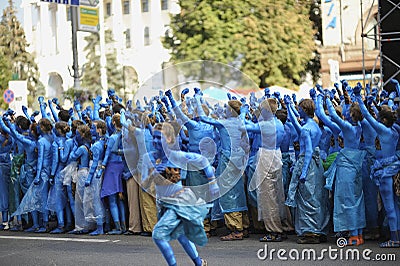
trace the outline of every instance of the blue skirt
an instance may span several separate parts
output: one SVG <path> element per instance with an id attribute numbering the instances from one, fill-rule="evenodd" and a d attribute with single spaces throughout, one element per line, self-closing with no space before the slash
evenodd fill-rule
<path id="1" fill-rule="evenodd" d="M 121 192 L 123 192 L 122 181 L 122 175 L 124 168 L 123 162 L 109 162 L 106 167 L 104 171 L 104 175 L 103 180 L 101 191 L 101 198 L 102 198 Z"/>

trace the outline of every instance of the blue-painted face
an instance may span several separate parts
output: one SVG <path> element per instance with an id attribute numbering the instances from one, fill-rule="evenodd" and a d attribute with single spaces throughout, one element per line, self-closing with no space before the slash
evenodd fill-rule
<path id="1" fill-rule="evenodd" d="M 76 133 L 75 138 L 78 144 L 78 145 L 82 145 L 83 143 L 83 139 L 81 135 L 77 130 Z"/>

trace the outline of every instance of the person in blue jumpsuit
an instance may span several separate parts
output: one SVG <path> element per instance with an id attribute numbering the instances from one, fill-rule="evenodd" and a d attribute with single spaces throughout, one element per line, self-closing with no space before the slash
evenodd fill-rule
<path id="1" fill-rule="evenodd" d="M 54 132 L 56 137 L 52 144 L 52 166 L 51 173 L 49 181 L 51 186 L 49 192 L 47 207 L 50 211 L 54 211 L 56 213 L 57 219 L 58 224 L 56 228 L 49 233 L 55 234 L 64 233 L 65 231 L 65 227 L 64 210 L 66 209 L 67 203 L 66 189 L 63 184 L 63 180 L 60 173 L 65 167 L 67 162 L 67 158 L 61 158 L 60 151 L 64 146 L 66 139 L 66 135 L 71 130 L 67 122 L 62 121 L 55 124 Z M 69 215 L 68 223 L 70 228 L 72 222 L 71 219 L 71 215 Z M 69 213 L 68 211 L 65 213 Z"/>
<path id="2" fill-rule="evenodd" d="M 365 154 L 365 151 L 359 149 L 359 147 L 362 130 L 359 122 L 363 119 L 358 104 L 353 103 L 350 108 L 350 115 L 345 120 L 338 116 L 329 97 L 325 99 L 328 111 L 332 119 L 341 129 L 344 141 L 344 148 L 340 150 L 336 158 L 336 165 L 333 190 L 334 194 L 333 220 L 335 232 L 339 232 L 350 231 L 350 236 L 347 245 L 360 245 L 364 243 L 362 233 L 362 229 L 366 226 L 365 215 L 365 211 L 364 194 L 362 188 L 362 165 Z M 317 97 L 323 97 L 322 95 Z"/>
<path id="3" fill-rule="evenodd" d="M 33 181 L 21 202 L 17 210 L 13 215 L 19 215 L 30 212 L 33 219 L 33 226 L 25 231 L 30 232 L 44 233 L 48 231 L 48 219 L 47 200 L 48 194 L 49 178 L 51 171 L 52 152 L 51 147 L 53 140 L 51 122 L 45 118 L 39 120 L 36 130 L 39 136 L 37 143 L 37 156 L 36 175 Z M 39 226 L 39 214 L 42 216 L 43 224 Z"/>
<path id="4" fill-rule="evenodd" d="M 318 124 L 313 120 L 315 108 L 314 102 L 310 99 L 304 99 L 299 104 L 299 111 L 300 117 L 304 122 L 303 126 L 300 126 L 290 106 L 291 102 L 290 96 L 285 96 L 284 99 L 287 106 L 289 117 L 298 133 L 300 142 L 300 153 L 294 167 L 287 197 L 285 204 L 291 207 L 295 207 L 294 223 L 296 232 L 299 236 L 297 243 L 301 244 L 312 243 L 319 243 L 326 240 L 327 228 L 330 216 L 329 211 L 328 192 L 324 187 L 323 170 L 322 161 L 319 155 L 319 150 L 318 146 L 321 134 Z"/>
<path id="5" fill-rule="evenodd" d="M 217 197 L 219 190 L 218 186 L 216 182 L 213 169 L 206 158 L 196 153 L 191 153 L 180 151 L 177 144 L 175 131 L 171 125 L 166 123 L 156 125 L 153 131 L 155 152 L 146 154 L 144 158 L 141 183 L 144 187 L 148 187 L 154 181 L 157 198 L 158 208 L 158 221 L 153 230 L 153 240 L 163 255 L 169 266 L 176 265 L 176 260 L 169 241 L 177 239 L 196 266 L 207 265 L 207 262 L 199 257 L 195 244 L 202 246 L 206 244 L 208 240 L 203 225 L 204 218 L 208 211 L 204 200 L 197 197 L 190 188 L 185 188 L 182 186 L 181 173 L 181 169 L 190 164 L 192 169 L 196 169 L 205 171 L 212 197 Z"/>
<path id="6" fill-rule="evenodd" d="M 92 206 L 87 208 L 93 211 L 85 213 L 85 217 L 86 221 L 90 222 L 95 221 L 97 226 L 96 230 L 90 233 L 91 236 L 95 236 L 97 235 L 104 234 L 103 225 L 105 216 L 105 212 L 103 204 L 100 197 L 101 181 L 101 177 L 99 174 L 102 161 L 104 157 L 106 141 L 105 136 L 107 129 L 105 122 L 101 120 L 93 121 L 96 128 L 96 132 L 98 136 L 97 141 L 92 145 L 91 150 L 93 161 L 90 167 L 89 173 L 85 182 L 84 206 Z"/>
<path id="7" fill-rule="evenodd" d="M 379 245 L 383 248 L 392 247 L 400 247 L 400 211 L 397 197 L 393 190 L 393 176 L 400 171 L 400 161 L 396 153 L 396 145 L 399 138 L 399 134 L 393 125 L 396 120 L 394 114 L 389 107 L 382 106 L 379 115 L 380 123 L 372 117 L 365 106 L 361 97 L 361 88 L 358 86 L 354 88 L 354 92 L 364 118 L 370 123 L 377 133 L 381 147 L 382 148 L 375 153 L 376 157 L 376 161 L 372 167 L 371 177 L 375 183 L 379 188 L 383 204 L 385 209 L 390 231 L 390 240 L 384 242 Z"/>
<path id="8" fill-rule="evenodd" d="M 124 167 L 122 159 L 123 152 L 122 151 L 122 142 L 121 131 L 122 127 L 120 118 L 120 114 L 114 114 L 112 120 L 112 124 L 116 131 L 107 139 L 107 147 L 104 158 L 101 165 L 100 175 L 104 174 L 101 191 L 101 199 L 107 198 L 113 220 L 115 225 L 115 229 L 107 233 L 110 234 L 121 234 L 126 231 L 125 208 L 122 196 L 123 189 L 122 184 L 122 175 Z"/>

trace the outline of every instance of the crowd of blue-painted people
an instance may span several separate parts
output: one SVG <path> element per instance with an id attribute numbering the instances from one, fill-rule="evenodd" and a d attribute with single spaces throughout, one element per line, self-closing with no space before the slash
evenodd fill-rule
<path id="1" fill-rule="evenodd" d="M 42 97 L 38 98 L 40 110 L 29 114 L 26 107 L 22 107 L 24 115 L 18 116 L 10 109 L 4 112 L 0 121 L 0 207 L 2 218 L 1 229 L 6 230 L 56 234 L 63 233 L 99 235 L 103 233 L 151 236 L 170 266 L 176 263 L 169 241 L 177 239 L 196 265 L 207 265 L 199 256 L 194 245 L 206 245 L 208 237 L 215 236 L 219 220 L 223 221 L 229 232 L 219 238 L 223 241 L 243 240 L 251 232 L 264 234 L 260 242 L 276 242 L 284 240 L 288 233 L 296 232 L 300 244 L 325 242 L 329 233 L 336 233 L 336 237 L 347 237 L 347 245 L 362 245 L 366 239 L 382 239 L 385 227 L 388 233 L 380 247 L 400 247 L 399 185 L 400 153 L 399 147 L 400 119 L 398 104 L 395 100 L 400 94 L 400 84 L 393 78 L 396 90 L 390 93 L 358 84 L 352 88 L 344 80 L 333 89 L 325 89 L 320 86 L 310 90 L 310 99 L 301 99 L 264 89 L 264 96 L 257 98 L 254 93 L 239 99 L 227 93 L 229 101 L 212 106 L 196 87 L 193 96 L 189 97 L 189 88 L 179 92 L 176 100 L 170 89 L 151 98 L 123 103 L 114 90 L 109 90 L 104 103 L 99 95 L 84 109 L 77 100 L 71 110 L 65 110 L 56 98 L 47 101 Z M 50 217 L 56 217 L 56 226 L 50 226 Z"/>

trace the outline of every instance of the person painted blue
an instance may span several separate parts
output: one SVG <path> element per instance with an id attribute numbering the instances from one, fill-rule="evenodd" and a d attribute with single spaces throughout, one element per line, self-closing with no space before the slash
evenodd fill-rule
<path id="1" fill-rule="evenodd" d="M 171 90 L 165 91 L 165 94 L 171 102 L 171 105 L 178 121 L 187 128 L 188 138 L 187 151 L 201 154 L 207 158 L 212 164 L 216 153 L 216 149 L 214 133 L 214 127 L 201 121 L 197 113 L 197 109 L 195 107 L 192 119 L 185 115 L 180 106 L 178 106 L 173 97 Z M 185 185 L 193 188 L 194 193 L 205 200 L 209 199 L 208 192 L 208 188 L 203 185 L 207 182 L 204 177 L 205 173 L 202 171 L 190 171 L 188 168 L 187 173 Z M 209 110 L 205 104 L 202 104 L 200 108 L 202 108 L 208 117 Z M 209 231 L 208 227 L 211 217 L 208 215 L 205 222 L 207 226 L 207 233 Z M 185 89 L 180 94 L 187 94 L 189 90 Z M 196 93 L 201 93 L 197 88 Z M 164 103 L 168 104 L 165 97 Z"/>
<path id="2" fill-rule="evenodd" d="M 219 204 L 225 219 L 225 224 L 231 232 L 227 235 L 220 238 L 222 241 L 243 239 L 243 231 L 248 229 L 246 210 L 248 211 L 244 186 L 243 174 L 246 167 L 249 147 L 247 133 L 244 137 L 239 129 L 242 123 L 239 117 L 240 113 L 241 102 L 237 100 L 229 101 L 225 112 L 226 119 L 220 120 L 216 120 L 210 117 L 206 116 L 201 103 L 201 96 L 198 94 L 194 96 L 197 103 L 197 112 L 203 122 L 208 123 L 217 128 L 220 136 L 220 155 L 216 172 L 218 179 L 218 185 L 223 191 L 222 195 L 219 199 Z"/>
<path id="3" fill-rule="evenodd" d="M 103 225 L 105 216 L 105 212 L 104 208 L 103 203 L 100 197 L 101 183 L 101 177 L 99 173 L 101 166 L 102 161 L 104 157 L 105 152 L 105 148 L 106 142 L 105 135 L 107 131 L 106 125 L 104 121 L 99 120 L 94 122 L 98 136 L 97 141 L 91 146 L 91 150 L 93 161 L 90 167 L 89 173 L 85 182 L 85 191 L 83 203 L 87 210 L 92 210 L 85 213 L 85 218 L 87 222 L 91 222 L 95 221 L 97 226 L 96 230 L 90 233 L 91 236 L 95 236 L 97 235 L 104 234 Z"/>
<path id="4" fill-rule="evenodd" d="M 376 160 L 373 166 L 372 165 L 371 177 L 379 189 L 387 217 L 390 231 L 390 240 L 387 241 L 380 244 L 380 247 L 384 248 L 389 247 L 400 247 L 400 211 L 397 202 L 398 199 L 393 190 L 393 176 L 400 171 L 400 161 L 396 154 L 396 144 L 399 138 L 399 135 L 396 129 L 394 129 L 393 125 L 395 121 L 395 116 L 389 107 L 386 108 L 382 105 L 382 109 L 379 113 L 379 122 L 372 117 L 365 106 L 361 98 L 361 88 L 356 86 L 354 92 L 357 97 L 356 99 L 360 106 L 361 111 L 364 117 L 371 125 L 377 133 L 381 148 L 382 149 L 375 152 Z"/>
<path id="5" fill-rule="evenodd" d="M 338 116 L 329 97 L 327 97 L 326 102 L 329 114 L 334 122 L 338 125 L 343 133 L 344 147 L 339 153 L 336 158 L 336 165 L 330 167 L 336 167 L 335 172 L 333 189 L 334 195 L 333 217 L 334 229 L 335 232 L 341 232 L 350 231 L 350 236 L 347 245 L 360 245 L 364 243 L 362 229 L 366 226 L 365 215 L 365 210 L 364 195 L 362 187 L 362 165 L 366 152 L 359 149 L 360 142 L 362 131 L 361 126 L 359 122 L 363 119 L 358 104 L 353 103 L 349 109 L 350 115 L 346 120 Z"/>
<path id="6" fill-rule="evenodd" d="M 155 182 L 155 188 L 157 197 L 159 218 L 153 230 L 153 240 L 163 255 L 169 265 L 176 265 L 176 260 L 171 246 L 168 242 L 177 239 L 196 266 L 207 265 L 206 261 L 200 258 L 195 245 L 204 246 L 208 240 L 203 225 L 203 221 L 207 211 L 206 203 L 202 198 L 197 198 L 191 190 L 182 186 L 181 173 L 182 167 L 186 168 L 188 164 L 192 166 L 191 169 L 197 168 L 204 171 L 209 182 L 209 187 L 212 197 L 217 197 L 219 190 L 215 178 L 213 169 L 208 160 L 199 154 L 180 151 L 176 142 L 175 132 L 172 126 L 166 123 L 156 125 L 153 133 L 155 152 L 146 154 L 144 160 L 142 174 L 142 183 L 145 187 L 149 186 L 151 182 Z"/>
<path id="7" fill-rule="evenodd" d="M 104 158 L 101 165 L 100 175 L 104 174 L 101 191 L 101 199 L 107 198 L 113 220 L 115 225 L 115 229 L 107 233 L 110 234 L 121 234 L 126 231 L 125 208 L 124 203 L 121 197 L 123 191 L 122 182 L 122 175 L 124 167 L 122 159 L 122 154 L 117 152 L 122 149 L 122 141 L 121 130 L 122 128 L 120 116 L 119 114 L 115 114 L 112 119 L 112 124 L 116 131 L 107 139 L 107 147 Z"/>
<path id="8" fill-rule="evenodd" d="M 365 118 L 360 122 L 362 129 L 362 141 L 360 144 L 360 149 L 366 151 L 362 167 L 362 179 L 364 198 L 365 204 L 366 226 L 367 231 L 363 238 L 366 240 L 376 240 L 379 238 L 378 215 L 378 188 L 375 183 L 371 180 L 370 176 L 372 167 L 376 159 L 375 156 L 376 149 L 375 145 L 375 141 L 377 136 L 376 132 L 369 122 Z"/>
<path id="9" fill-rule="evenodd" d="M 287 122 L 287 110 L 281 109 L 276 111 L 276 115 L 278 119 L 282 122 L 284 127 L 284 131 L 281 143 L 280 148 L 282 155 L 282 177 L 284 193 L 285 199 L 287 196 L 288 190 L 290 182 L 291 176 L 291 170 L 293 163 L 292 159 L 290 155 L 290 146 L 292 142 L 292 138 L 291 129 Z"/>
<path id="10" fill-rule="evenodd" d="M 60 174 L 63 180 L 63 185 L 65 186 L 67 193 L 68 204 L 67 205 L 68 211 L 72 213 L 72 216 L 75 216 L 75 198 L 73 194 L 72 187 L 76 180 L 72 180 L 72 173 L 75 173 L 77 164 L 71 160 L 70 156 L 73 150 L 77 149 L 77 143 L 75 138 L 76 134 L 76 131 L 79 126 L 84 125 L 83 121 L 79 120 L 73 120 L 71 124 L 70 138 L 68 138 L 63 142 L 58 143 L 59 147 L 59 151 L 60 159 L 63 162 L 67 161 L 67 165 L 61 170 Z M 72 230 L 73 228 L 66 228 L 66 232 L 68 229 Z"/>
<path id="11" fill-rule="evenodd" d="M 288 115 L 300 137 L 300 155 L 294 167 L 287 197 L 285 204 L 290 207 L 295 207 L 294 223 L 296 232 L 300 238 L 296 242 L 300 244 L 311 243 L 319 243 L 324 240 L 327 233 L 327 227 L 330 215 L 329 212 L 328 191 L 324 189 L 323 168 L 318 146 L 321 135 L 322 134 L 317 123 L 313 120 L 315 108 L 314 102 L 310 99 L 304 99 L 299 104 L 299 113 L 301 118 L 306 123 L 302 126 L 298 123 L 292 109 L 288 107 Z M 291 103 L 290 95 L 284 97 L 285 104 L 289 107 Z"/>
<path id="12" fill-rule="evenodd" d="M 13 138 L 13 149 L 12 157 L 10 178 L 9 187 L 9 214 L 13 213 L 19 205 L 21 199 L 20 196 L 20 183 L 19 178 L 21 167 L 24 161 L 24 155 L 25 151 L 24 144 L 17 139 L 12 133 L 10 129 L 7 127 L 2 119 L 0 119 L 0 126 L 3 131 L 4 132 Z M 22 116 L 18 116 L 15 120 L 15 129 L 21 134 L 25 133 L 29 129 L 30 121 L 26 118 Z M 22 223 L 21 216 L 17 216 L 17 224 L 10 229 L 12 231 L 22 231 Z"/>
<path id="13" fill-rule="evenodd" d="M 48 210 L 56 212 L 57 220 L 58 224 L 56 228 L 49 233 L 55 234 L 64 233 L 65 231 L 65 227 L 64 210 L 66 210 L 67 202 L 66 188 L 63 183 L 63 179 L 60 173 L 65 167 L 67 163 L 66 157 L 61 160 L 60 151 L 62 146 L 63 147 L 66 140 L 66 134 L 71 130 L 67 122 L 62 121 L 56 123 L 53 130 L 55 134 L 55 139 L 52 144 L 52 164 L 50 177 L 49 182 L 51 186 L 49 190 L 49 194 L 48 198 L 47 205 Z M 67 209 L 67 220 L 68 226 L 66 227 L 71 227 L 72 223 L 71 214 Z"/>
<path id="14" fill-rule="evenodd" d="M 16 128 L 13 124 L 8 121 L 7 120 L 7 124 L 10 129 L 11 135 L 19 142 L 23 143 L 26 157 L 20 171 L 19 182 L 22 194 L 24 196 L 28 190 L 32 183 L 36 175 L 37 159 L 38 158 L 37 151 L 37 141 L 38 137 L 37 132 L 37 125 L 33 118 L 33 120 L 29 127 L 29 133 L 25 133 L 21 134 Z M 32 218 L 34 219 L 33 223 L 38 226 L 38 216 L 33 214 Z M 19 213 L 17 216 L 17 220 L 20 215 Z M 22 230 L 22 224 L 19 229 Z M 18 211 L 19 205 L 17 209 Z M 27 221 L 27 215 L 26 218 Z"/>
<path id="15" fill-rule="evenodd" d="M 36 176 L 21 202 L 21 203 L 17 210 L 13 215 L 19 215 L 30 212 L 34 222 L 33 226 L 25 231 L 30 232 L 44 233 L 48 231 L 48 215 L 47 202 L 48 194 L 49 178 L 51 171 L 52 152 L 51 147 L 53 141 L 52 132 L 52 126 L 50 120 L 43 118 L 39 120 L 37 127 L 37 132 L 39 136 L 37 143 L 37 157 L 38 155 L 36 170 Z M 43 222 L 40 226 L 39 222 L 39 214 L 41 215 Z"/>
<path id="16" fill-rule="evenodd" d="M 11 160 L 10 153 L 11 155 L 11 150 L 13 146 L 13 138 L 2 130 L 0 130 L 0 189 L 0 210 L 2 213 L 2 224 L 0 225 L 0 229 L 3 230 L 6 228 L 8 229 L 8 222 L 9 200 L 9 188 L 10 178 Z"/>
<path id="17" fill-rule="evenodd" d="M 323 122 L 324 126 L 328 127 L 335 140 L 334 145 L 327 153 L 328 156 L 331 153 L 338 152 L 340 149 L 338 141 L 339 134 L 341 133 L 341 130 L 339 126 L 327 115 L 326 114 L 323 105 L 323 95 L 321 94 L 320 93 L 316 99 L 316 109 L 315 113 L 318 118 L 319 119 Z M 324 144 L 322 146 L 325 150 L 327 144 L 324 140 Z"/>
<path id="18" fill-rule="evenodd" d="M 87 223 L 85 219 L 85 211 L 83 202 L 84 200 L 85 186 L 85 182 L 89 172 L 90 152 L 91 137 L 90 128 L 86 125 L 79 125 L 76 130 L 75 140 L 77 145 L 70 155 L 68 159 L 72 162 L 77 162 L 77 166 L 78 168 L 76 174 L 73 174 L 72 180 L 76 183 L 75 200 L 75 229 L 68 233 L 75 234 L 84 234 L 88 233 L 91 228 L 92 224 Z"/>
<path id="19" fill-rule="evenodd" d="M 257 156 L 257 165 L 255 175 L 252 179 L 249 188 L 250 191 L 257 189 L 258 218 L 263 221 L 267 233 L 264 237 L 260 238 L 260 242 L 275 242 L 282 241 L 282 232 L 294 230 L 290 224 L 290 216 L 287 208 L 284 204 L 284 194 L 282 176 L 282 157 L 280 148 L 284 134 L 284 127 L 281 121 L 275 115 L 279 104 L 275 98 L 270 98 L 260 103 L 259 107 L 260 111 L 259 122 L 254 124 L 246 123 L 245 130 L 251 132 L 255 132 L 261 134 L 261 146 L 258 151 Z M 242 116 L 243 110 L 240 111 Z"/>

